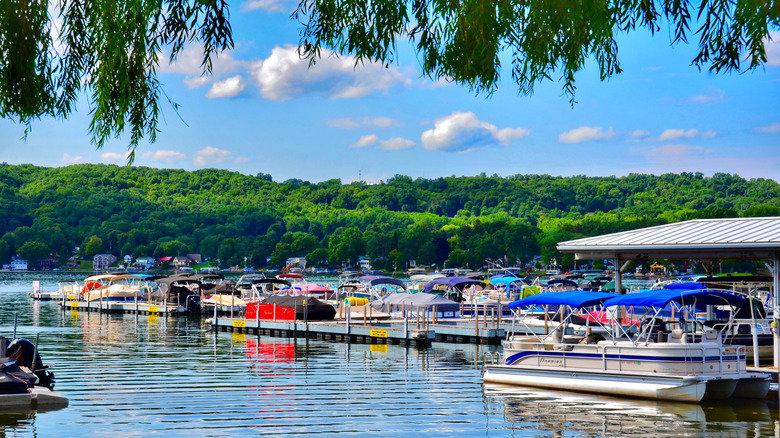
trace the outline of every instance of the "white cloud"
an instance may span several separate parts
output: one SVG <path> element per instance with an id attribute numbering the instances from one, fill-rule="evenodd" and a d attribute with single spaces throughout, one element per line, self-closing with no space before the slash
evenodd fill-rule
<path id="1" fill-rule="evenodd" d="M 361 148 L 376 144 L 379 140 L 378 136 L 373 134 L 368 135 L 361 136 L 358 141 L 349 147 L 356 148 Z"/>
<path id="2" fill-rule="evenodd" d="M 780 123 L 772 123 L 772 124 L 765 126 L 755 128 L 755 130 L 762 133 L 773 134 L 780 133 Z"/>
<path id="3" fill-rule="evenodd" d="M 123 154 L 118 153 L 114 152 L 105 152 L 100 155 L 101 160 L 104 162 L 116 163 L 117 162 L 127 162 L 130 152 Z"/>
<path id="4" fill-rule="evenodd" d="M 629 137 L 637 139 L 639 138 L 643 138 L 648 136 L 652 134 L 648 131 L 644 130 L 636 129 L 629 134 Z"/>
<path id="5" fill-rule="evenodd" d="M 208 76 L 202 75 L 203 76 L 192 77 L 188 77 L 183 80 L 183 83 L 190 89 L 198 88 L 208 84 L 214 79 Z"/>
<path id="6" fill-rule="evenodd" d="M 206 95 L 207 98 L 231 98 L 236 96 L 242 92 L 245 87 L 245 83 L 243 78 L 240 74 L 214 83 Z"/>
<path id="7" fill-rule="evenodd" d="M 288 0 L 251 0 L 241 3 L 241 11 L 263 10 L 267 12 L 277 12 L 290 13 L 295 9 L 297 2 L 293 2 Z"/>
<path id="8" fill-rule="evenodd" d="M 379 149 L 392 151 L 393 150 L 398 150 L 407 149 L 413 147 L 416 143 L 413 141 L 399 137 L 389 139 L 380 141 L 379 145 Z"/>
<path id="9" fill-rule="evenodd" d="M 198 151 L 193 159 L 193 163 L 200 166 L 204 166 L 209 163 L 217 163 L 229 160 L 233 154 L 229 151 L 208 146 Z"/>
<path id="10" fill-rule="evenodd" d="M 609 140 L 615 137 L 615 130 L 611 127 L 606 131 L 601 127 L 592 127 L 584 126 L 563 133 L 559 135 L 558 140 L 559 143 L 573 144 L 598 140 Z"/>
<path id="11" fill-rule="evenodd" d="M 681 129 L 668 129 L 663 131 L 659 138 L 660 141 L 664 141 L 677 139 L 682 138 L 691 138 L 695 137 L 698 132 L 696 129 L 683 130 Z"/>
<path id="12" fill-rule="evenodd" d="M 767 60 L 767 64 L 774 67 L 780 66 L 780 32 L 772 31 L 769 34 L 769 38 L 764 38 L 764 44 L 766 52 Z"/>
<path id="13" fill-rule="evenodd" d="M 81 162 L 82 162 L 83 158 L 82 156 L 72 156 L 68 153 L 64 153 L 61 159 L 61 162 L 65 164 L 75 164 Z"/>
<path id="14" fill-rule="evenodd" d="M 163 161 L 168 163 L 172 163 L 186 158 L 185 154 L 176 151 L 170 150 L 158 150 L 153 152 L 149 151 L 144 153 L 143 158 L 154 161 Z"/>
<path id="15" fill-rule="evenodd" d="M 252 62 L 250 69 L 263 97 L 272 100 L 288 100 L 302 95 L 319 94 L 335 99 L 357 98 L 399 87 L 409 87 L 412 81 L 395 67 L 384 68 L 381 64 L 367 63 L 356 66 L 354 56 L 337 56 L 332 52 L 323 50 L 321 59 L 309 69 L 309 61 L 300 58 L 296 46 L 287 45 L 283 47 L 275 47 L 268 58 Z"/>
<path id="16" fill-rule="evenodd" d="M 507 128 L 499 130 L 495 125 L 480 121 L 473 112 L 455 112 L 451 115 L 438 119 L 434 124 L 434 128 L 423 132 L 421 137 L 423 148 L 431 150 L 438 150 L 452 152 L 465 152 L 498 143 L 507 143 L 513 140 L 522 138 L 528 135 L 531 131 L 520 128 Z"/>
<path id="17" fill-rule="evenodd" d="M 358 120 L 349 117 L 343 118 L 329 120 L 325 123 L 330 127 L 342 129 L 355 129 L 364 126 L 379 128 L 388 128 L 400 126 L 402 124 L 394 119 L 387 117 L 366 117 Z"/>
<path id="18" fill-rule="evenodd" d="M 725 100 L 725 91 L 718 89 L 713 89 L 698 95 L 690 97 L 688 100 L 689 102 L 702 103 L 709 103 L 721 101 Z"/>

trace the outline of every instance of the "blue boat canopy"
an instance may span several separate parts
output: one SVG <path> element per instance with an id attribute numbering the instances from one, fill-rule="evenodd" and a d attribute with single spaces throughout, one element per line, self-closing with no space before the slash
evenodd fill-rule
<path id="1" fill-rule="evenodd" d="M 425 284 L 424 289 L 424 293 L 430 293 L 435 285 L 446 285 L 449 289 L 457 286 L 480 285 L 485 284 L 481 281 L 470 278 L 458 277 L 444 277 L 435 279 Z"/>
<path id="2" fill-rule="evenodd" d="M 510 286 L 513 282 L 523 281 L 523 278 L 516 277 L 512 276 L 503 276 L 505 277 L 492 278 L 490 279 L 490 283 L 494 285 L 498 285 L 500 284 L 505 286 L 506 287 Z"/>
<path id="3" fill-rule="evenodd" d="M 576 308 L 583 307 L 587 307 L 600 304 L 605 301 L 620 296 L 614 293 L 591 291 L 574 290 L 576 291 L 550 292 L 533 295 L 523 299 L 515 301 L 509 304 L 508 308 L 512 309 L 534 305 L 565 305 Z"/>
<path id="4" fill-rule="evenodd" d="M 605 307 L 621 305 L 630 306 L 639 306 L 661 308 L 673 301 L 683 305 L 723 305 L 728 304 L 740 307 L 746 304 L 745 298 L 726 292 L 702 290 L 689 290 L 685 291 L 677 290 L 651 290 L 637 293 L 618 296 L 609 300 L 604 303 Z"/>
<path id="5" fill-rule="evenodd" d="M 364 282 L 366 282 L 373 286 L 384 284 L 388 284 L 397 286 L 405 290 L 407 289 L 406 284 L 401 280 L 393 277 L 383 276 L 362 276 L 358 278 Z"/>

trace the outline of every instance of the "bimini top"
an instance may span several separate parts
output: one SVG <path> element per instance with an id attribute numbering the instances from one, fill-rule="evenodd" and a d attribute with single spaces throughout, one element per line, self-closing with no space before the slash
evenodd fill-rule
<path id="1" fill-rule="evenodd" d="M 780 217 L 753 218 L 699 219 L 604 235 L 562 242 L 558 244 L 557 249 L 562 252 L 574 252 L 577 258 L 587 259 L 614 258 L 616 254 L 627 259 L 685 258 L 707 259 L 752 258 L 771 258 L 776 251 L 780 251 Z"/>
<path id="2" fill-rule="evenodd" d="M 446 277 L 435 279 L 425 284 L 424 289 L 425 293 L 430 293 L 435 285 L 445 285 L 449 288 L 453 288 L 458 286 L 479 285 L 484 285 L 483 281 L 476 280 L 472 278 L 456 277 Z"/>
<path id="3" fill-rule="evenodd" d="M 510 276 L 504 276 L 495 278 L 497 277 L 492 278 L 489 280 L 493 285 L 497 285 L 501 284 L 507 287 L 513 283 L 519 281 L 523 281 L 523 278 L 516 277 Z"/>
<path id="4" fill-rule="evenodd" d="M 405 284 L 402 280 L 392 277 L 384 276 L 359 276 L 360 281 L 366 282 L 373 286 L 384 284 L 388 284 L 398 286 L 404 290 L 408 289 Z"/>
<path id="5" fill-rule="evenodd" d="M 587 307 L 600 304 L 607 300 L 620 296 L 616 294 L 605 292 L 574 290 L 576 291 L 550 292 L 533 295 L 523 299 L 512 302 L 507 306 L 511 309 L 536 305 L 565 305 L 576 308 L 583 307 Z"/>
<path id="6" fill-rule="evenodd" d="M 609 300 L 604 303 L 605 307 L 621 305 L 630 306 L 637 306 L 661 308 L 674 301 L 682 305 L 723 305 L 728 304 L 739 307 L 743 306 L 746 302 L 745 298 L 726 292 L 702 290 L 689 290 L 685 291 L 673 290 L 653 290 L 618 296 Z"/>

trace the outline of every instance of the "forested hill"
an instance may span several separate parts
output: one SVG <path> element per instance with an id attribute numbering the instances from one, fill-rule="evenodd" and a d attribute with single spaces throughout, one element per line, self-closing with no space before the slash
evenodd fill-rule
<path id="1" fill-rule="evenodd" d="M 746 180 L 726 173 L 707 177 L 697 173 L 611 177 L 554 177 L 545 175 L 487 176 L 420 179 L 398 176 L 375 186 L 359 182 L 344 184 L 336 179 L 315 184 L 297 179 L 274 183 L 269 175 L 250 176 L 224 170 L 208 169 L 193 171 L 105 165 L 77 165 L 61 168 L 0 164 L 0 260 L 6 264 L 15 254 L 31 260 L 57 255 L 62 265 L 77 245 L 83 257 L 100 251 L 139 257 L 196 253 L 221 260 L 223 266 L 247 263 L 260 268 L 269 256 L 276 267 L 290 256 L 306 256 L 310 267 L 356 262 L 358 256 L 369 255 L 375 268 L 404 269 L 408 263 L 479 267 L 487 260 L 506 259 L 506 263 L 527 262 L 536 254 L 561 259 L 554 249 L 558 241 L 696 218 L 780 215 L 780 185 L 769 179 Z M 570 256 L 562 259 L 571 264 Z"/>

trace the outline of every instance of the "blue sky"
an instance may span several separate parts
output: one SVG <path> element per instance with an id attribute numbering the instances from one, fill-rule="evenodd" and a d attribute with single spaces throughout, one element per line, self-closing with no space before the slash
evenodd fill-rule
<path id="1" fill-rule="evenodd" d="M 199 48 L 190 46 L 175 65 L 160 66 L 159 77 L 168 96 L 181 105 L 178 115 L 166 104 L 156 144 L 140 143 L 135 165 L 193 170 L 214 167 L 250 174 L 270 173 L 276 181 L 298 178 L 314 182 L 337 178 L 346 183 L 359 178 L 372 184 L 399 174 L 418 177 L 533 174 L 607 176 L 634 173 L 701 172 L 708 176 L 720 171 L 748 178 L 770 178 L 780 182 L 780 63 L 780 33 L 773 33 L 775 42 L 767 43 L 769 61 L 765 68 L 741 74 L 715 75 L 692 66 L 696 44 L 671 47 L 666 28 L 653 37 L 639 31 L 619 40 L 620 59 L 624 72 L 602 83 L 593 62 L 577 75 L 576 105 L 572 108 L 558 81 L 538 84 L 532 97 L 519 95 L 508 71 L 503 74 L 499 89 L 493 96 L 476 95 L 463 86 L 422 78 L 415 54 L 405 47 L 389 68 L 369 64 L 355 70 L 352 58 L 327 56 L 311 69 L 295 55 L 299 24 L 288 17 L 295 4 L 276 0 L 258 0 L 238 3 L 230 10 L 236 48 L 215 60 L 213 77 L 201 77 Z M 101 150 L 96 150 L 88 136 L 89 108 L 86 98 L 67 121 L 44 119 L 35 122 L 27 139 L 23 139 L 24 127 L 8 120 L 0 120 L 0 161 L 13 164 L 30 163 L 43 166 L 63 166 L 75 163 L 125 163 L 128 136 L 111 141 Z"/>

